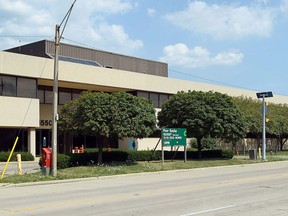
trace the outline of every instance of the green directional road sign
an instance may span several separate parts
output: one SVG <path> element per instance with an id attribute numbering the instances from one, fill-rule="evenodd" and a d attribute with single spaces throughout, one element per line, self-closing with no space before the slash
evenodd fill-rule
<path id="1" fill-rule="evenodd" d="M 186 128 L 163 128 L 162 131 L 162 146 L 186 146 L 186 135 L 187 131 Z"/>

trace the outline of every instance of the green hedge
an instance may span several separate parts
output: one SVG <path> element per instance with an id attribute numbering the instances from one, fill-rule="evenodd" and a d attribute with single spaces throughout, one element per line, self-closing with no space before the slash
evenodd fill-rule
<path id="1" fill-rule="evenodd" d="M 11 157 L 10 161 L 17 161 L 17 157 L 16 156 L 17 154 L 21 154 L 21 161 L 34 161 L 35 159 L 33 155 L 31 153 L 27 152 L 14 152 Z M 10 153 L 11 152 L 0 152 L 0 162 L 6 162 L 8 160 Z"/>
<path id="2" fill-rule="evenodd" d="M 128 151 L 114 150 L 110 152 L 104 151 L 103 154 L 102 162 L 107 163 L 115 161 L 121 162 L 130 161 L 142 161 L 161 160 L 162 156 L 162 151 Z M 66 155 L 62 154 L 58 154 L 57 167 L 60 169 L 77 166 L 83 166 L 96 165 L 98 158 L 98 152 L 88 151 L 90 152 L 85 152 L 81 154 L 72 154 Z M 211 158 L 232 159 L 233 155 L 232 151 L 214 150 L 202 150 L 202 158 L 205 159 Z M 177 152 L 173 151 L 164 151 L 165 156 L 165 160 L 180 159 L 181 161 L 184 157 L 184 152 L 182 151 Z M 187 153 L 187 159 L 198 159 L 198 152 L 194 150 L 188 150 Z M 42 158 L 40 158 L 39 165 L 42 166 Z"/>
<path id="3" fill-rule="evenodd" d="M 215 158 L 224 159 L 229 159 L 233 158 L 233 152 L 229 150 L 214 149 L 212 150 L 203 150 L 201 151 L 202 159 L 211 159 Z M 184 157 L 184 152 L 182 151 L 177 152 L 173 151 L 165 151 L 165 159 L 173 159 L 174 156 L 174 159 L 183 159 Z M 198 151 L 193 149 L 187 151 L 187 159 L 198 159 Z"/>

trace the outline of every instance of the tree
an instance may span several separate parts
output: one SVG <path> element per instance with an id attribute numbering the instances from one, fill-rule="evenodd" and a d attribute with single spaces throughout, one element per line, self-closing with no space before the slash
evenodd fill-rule
<path id="1" fill-rule="evenodd" d="M 146 137 L 153 133 L 156 129 L 156 119 L 155 110 L 151 102 L 146 99 L 141 97 L 137 97 L 127 93 L 121 92 L 117 92 L 112 95 L 115 101 L 115 105 L 112 107 L 113 113 L 112 123 L 113 135 L 119 138 L 128 137 L 141 138 Z"/>
<path id="2" fill-rule="evenodd" d="M 156 122 L 155 110 L 152 104 L 146 99 L 137 97 L 127 93 L 122 92 L 112 94 L 104 93 L 100 93 L 86 92 L 77 99 L 69 102 L 63 106 L 60 113 L 59 128 L 62 132 L 66 132 L 76 134 L 84 134 L 94 136 L 101 136 L 107 139 L 108 138 L 114 136 L 119 138 L 128 137 L 140 138 L 148 136 L 155 130 Z M 98 163 L 102 163 L 102 150 L 103 146 L 101 142 L 99 146 Z"/>
<path id="3" fill-rule="evenodd" d="M 237 97 L 233 98 L 234 101 L 245 116 L 247 124 L 247 128 L 248 136 L 252 137 L 256 137 L 258 145 L 259 148 L 262 135 L 262 115 L 261 111 L 262 107 L 262 102 L 259 100 L 255 100 L 251 98 L 243 97 L 244 96 L 240 97 Z M 269 128 L 266 129 L 269 130 Z"/>
<path id="4" fill-rule="evenodd" d="M 275 153 L 278 150 L 282 151 L 284 146 L 287 141 L 288 133 L 288 107 L 287 105 L 277 104 L 273 104 L 269 105 L 269 112 L 268 110 L 269 121 L 267 125 L 270 130 L 269 131 L 272 135 L 276 136 L 277 140 L 277 144 L 275 149 Z"/>
<path id="5" fill-rule="evenodd" d="M 244 137 L 246 133 L 246 125 L 244 116 L 239 109 L 228 95 L 215 92 L 189 91 L 188 93 L 184 92 L 179 92 L 162 105 L 162 109 L 158 115 L 159 127 L 182 127 L 187 128 L 187 136 L 196 138 L 197 142 L 199 159 L 201 157 L 201 140 L 205 137 L 220 138 L 229 142 L 238 140 Z"/>

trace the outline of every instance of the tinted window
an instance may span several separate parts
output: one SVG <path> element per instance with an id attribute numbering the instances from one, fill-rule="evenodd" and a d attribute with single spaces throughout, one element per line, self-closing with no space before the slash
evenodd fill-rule
<path id="1" fill-rule="evenodd" d="M 164 102 L 168 100 L 168 95 L 166 94 L 160 94 L 159 97 L 159 102 L 160 108 Z"/>
<path id="2" fill-rule="evenodd" d="M 150 93 L 149 97 L 150 95 L 150 98 L 149 98 L 152 103 L 154 107 L 158 108 L 159 107 L 158 98 L 158 94 L 156 93 Z"/>
<path id="3" fill-rule="evenodd" d="M 72 90 L 72 100 L 79 98 L 81 94 L 82 90 Z"/>
<path id="4" fill-rule="evenodd" d="M 53 91 L 52 87 L 50 87 L 52 88 L 49 87 L 45 88 L 45 95 L 44 93 L 45 99 L 45 103 L 52 104 L 53 102 Z"/>
<path id="5" fill-rule="evenodd" d="M 137 95 L 138 97 L 142 97 L 148 99 L 149 99 L 149 93 L 147 92 L 143 92 L 139 91 L 138 93 L 137 91 Z"/>
<path id="6" fill-rule="evenodd" d="M 36 98 L 36 95 L 37 83 L 35 79 L 19 78 L 17 78 L 17 96 L 19 97 Z"/>
<path id="7" fill-rule="evenodd" d="M 2 76 L 1 77 L 2 94 L 4 96 L 16 96 L 17 91 L 16 90 L 16 77 Z"/>
<path id="8" fill-rule="evenodd" d="M 40 99 L 40 103 L 44 103 L 45 102 L 45 98 L 44 93 L 45 92 L 43 87 L 38 87 L 38 93 L 37 94 L 39 101 Z"/>
<path id="9" fill-rule="evenodd" d="M 59 104 L 64 104 L 70 101 L 71 101 L 71 90 L 69 89 L 60 89 L 59 92 Z"/>

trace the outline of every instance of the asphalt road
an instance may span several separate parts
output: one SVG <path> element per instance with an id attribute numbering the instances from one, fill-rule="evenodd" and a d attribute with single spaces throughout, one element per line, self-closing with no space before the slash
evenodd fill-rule
<path id="1" fill-rule="evenodd" d="M 93 178 L 82 180 L 78 180 L 49 183 L 12 185 L 0 187 L 0 215 L 64 215 L 131 216 L 190 216 L 194 215 L 205 216 L 237 216 L 241 215 L 266 216 L 288 216 L 288 162 L 274 162 L 249 165 L 176 171 L 128 175 L 109 177 Z"/>

